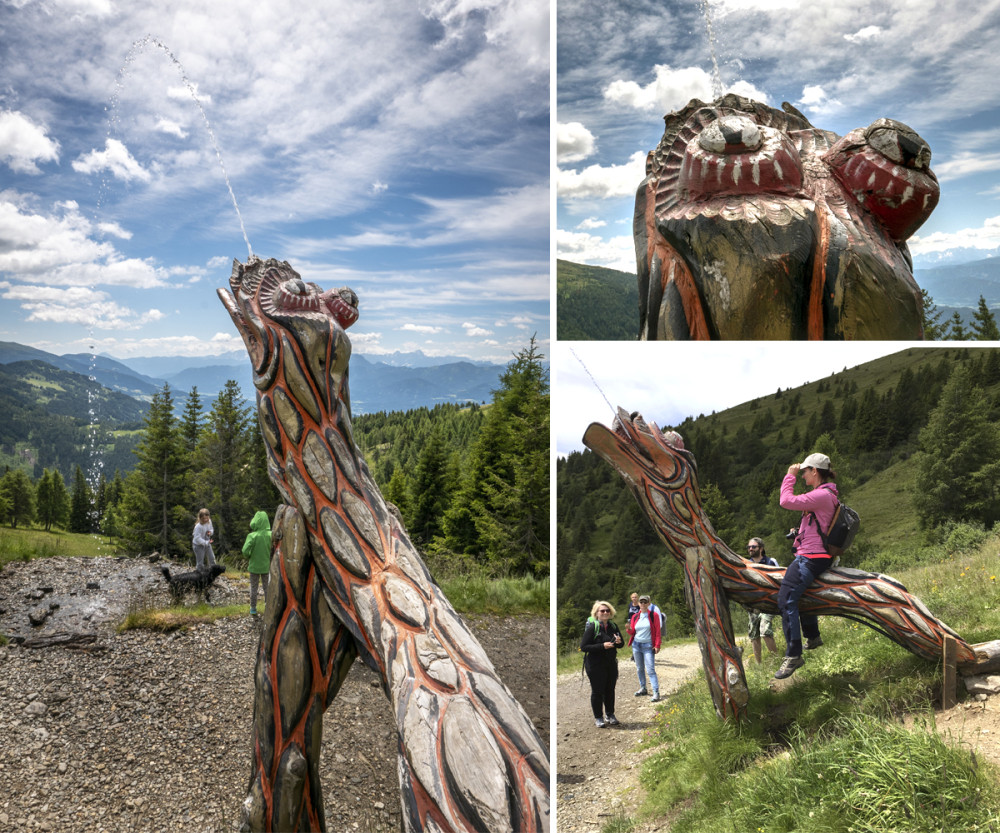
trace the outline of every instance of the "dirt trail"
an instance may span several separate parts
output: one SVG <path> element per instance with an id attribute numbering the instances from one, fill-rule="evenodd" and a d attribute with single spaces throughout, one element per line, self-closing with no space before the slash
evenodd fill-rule
<path id="1" fill-rule="evenodd" d="M 645 730 L 651 727 L 656 709 L 648 697 L 634 697 L 639 682 L 628 649 L 619 652 L 619 677 L 616 689 L 616 716 L 622 725 L 612 728 L 596 729 L 591 711 L 589 680 L 579 671 L 559 676 L 557 683 L 557 821 L 559 833 L 595 833 L 614 815 L 633 815 L 641 800 L 639 774 L 642 761 L 647 753 L 634 751 Z M 669 694 L 701 668 L 702 658 L 696 643 L 666 647 L 656 656 L 655 665 L 662 697 Z"/>

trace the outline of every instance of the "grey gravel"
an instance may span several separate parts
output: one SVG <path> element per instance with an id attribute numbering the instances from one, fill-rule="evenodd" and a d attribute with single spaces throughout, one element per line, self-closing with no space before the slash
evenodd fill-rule
<path id="1" fill-rule="evenodd" d="M 0 574 L 0 632 L 26 639 L 0 649 L 0 830 L 137 833 L 141 831 L 234 831 L 250 774 L 251 744 L 252 674 L 259 637 L 260 620 L 246 615 L 167 634 L 136 631 L 117 634 L 114 627 L 131 603 L 166 604 L 166 590 L 157 566 L 137 560 L 55 558 L 8 565 Z M 376 675 L 358 662 L 325 717 L 321 772 L 329 831 L 399 831 L 401 820 L 396 766 L 397 738 L 393 717 Z M 539 617 L 470 617 L 470 625 L 547 743 L 549 727 L 548 620 Z M 43 586 L 53 588 L 42 595 L 64 599 L 38 629 L 27 625 L 27 611 L 40 604 L 29 596 Z M 50 636 L 75 632 L 95 637 L 77 647 L 25 647 L 40 629 Z M 248 601 L 247 583 L 222 575 L 218 601 Z M 87 590 L 87 582 L 100 583 L 100 588 Z"/>

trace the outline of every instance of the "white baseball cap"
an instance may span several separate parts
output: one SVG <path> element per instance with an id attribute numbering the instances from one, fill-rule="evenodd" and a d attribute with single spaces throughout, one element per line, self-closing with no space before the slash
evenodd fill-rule
<path id="1" fill-rule="evenodd" d="M 818 453 L 812 453 L 800 464 L 800 468 L 805 468 L 810 467 L 818 469 L 829 470 L 831 466 L 830 458 L 826 455 Z"/>

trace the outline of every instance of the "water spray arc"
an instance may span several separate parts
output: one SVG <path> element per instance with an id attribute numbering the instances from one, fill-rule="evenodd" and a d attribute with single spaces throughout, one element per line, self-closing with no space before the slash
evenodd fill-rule
<path id="1" fill-rule="evenodd" d="M 105 108 L 108 114 L 108 142 L 113 138 L 112 134 L 118 127 L 118 106 L 128 73 L 138 56 L 150 46 L 160 50 L 170 61 L 177 71 L 184 86 L 197 106 L 203 120 L 224 178 L 229 195 L 238 219 L 249 257 L 253 259 L 253 251 L 247 234 L 242 216 L 223 158 L 219 145 L 204 105 L 198 95 L 196 87 L 190 80 L 182 64 L 168 47 L 160 40 L 152 35 L 148 34 L 133 43 L 117 76 L 115 84 L 115 90 L 109 105 Z"/>

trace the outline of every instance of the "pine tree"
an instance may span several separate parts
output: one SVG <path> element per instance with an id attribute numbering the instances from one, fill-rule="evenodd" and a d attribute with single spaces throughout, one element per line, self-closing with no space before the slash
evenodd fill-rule
<path id="1" fill-rule="evenodd" d="M 984 296 L 980 295 L 977 309 L 973 316 L 971 328 L 974 339 L 982 341 L 1000 341 L 1000 329 L 993 314 L 987 305 Z"/>
<path id="2" fill-rule="evenodd" d="M 976 385 L 970 369 L 962 364 L 957 364 L 944 388 L 937 406 L 931 413 L 925 427 L 919 434 L 920 451 L 917 456 L 919 469 L 915 502 L 924 528 L 933 528 L 949 520 L 980 522 L 988 526 L 1000 518 L 1000 504 L 997 492 L 997 480 L 1000 473 L 1000 430 L 987 415 L 983 391 Z"/>
<path id="3" fill-rule="evenodd" d="M 128 546 L 141 551 L 155 548 L 165 556 L 187 551 L 190 545 L 189 515 L 183 506 L 189 500 L 185 488 L 185 454 L 173 411 L 173 400 L 169 385 L 165 386 L 154 394 L 145 420 L 146 426 L 144 437 L 135 449 L 138 460 L 137 467 L 124 481 L 118 523 L 120 531 Z"/>
<path id="4" fill-rule="evenodd" d="M 27 473 L 20 469 L 8 469 L 0 481 L 0 488 L 7 506 L 6 517 L 11 527 L 16 529 L 18 525 L 27 526 L 34 521 L 36 510 L 35 490 Z"/>
<path id="5" fill-rule="evenodd" d="M 88 533 L 93 531 L 93 500 L 91 491 L 81 467 L 77 464 L 74 474 L 71 500 L 69 525 L 70 531 L 78 533 Z"/>
<path id="6" fill-rule="evenodd" d="M 549 409 L 548 378 L 533 336 L 528 347 L 520 351 L 504 372 L 469 462 L 469 473 L 445 520 L 446 544 L 456 551 L 479 556 L 502 572 L 543 574 L 548 572 L 549 438 Z"/>
<path id="7" fill-rule="evenodd" d="M 944 328 L 941 337 L 944 340 L 951 340 L 964 341 L 970 338 L 969 332 L 965 328 L 960 313 L 956 310 L 948 321 Z"/>
<path id="8" fill-rule="evenodd" d="M 404 515 L 409 533 L 419 543 L 427 544 L 442 533 L 443 517 L 449 502 L 448 454 L 444 444 L 443 431 L 438 427 L 431 431 L 425 441 L 409 484 L 408 514 Z"/>
<path id="9" fill-rule="evenodd" d="M 250 519 L 260 507 L 252 504 L 245 488 L 246 473 L 250 468 L 249 425 L 249 406 L 242 397 L 238 383 L 228 379 L 213 405 L 200 436 L 195 457 L 194 481 L 199 507 L 191 507 L 194 513 L 201 505 L 211 509 L 215 530 L 214 545 L 217 557 L 236 548 L 241 544 Z"/>
<path id="10" fill-rule="evenodd" d="M 68 525 L 70 514 L 70 497 L 61 473 L 57 470 L 45 469 L 36 487 L 36 501 L 37 509 L 36 518 L 46 531 L 50 531 L 53 526 L 64 527 Z"/>
<path id="11" fill-rule="evenodd" d="M 945 332 L 947 325 L 942 325 L 939 321 L 942 311 L 936 306 L 934 301 L 925 288 L 921 288 L 922 308 L 922 323 L 924 340 L 941 340 L 946 338 Z"/>

